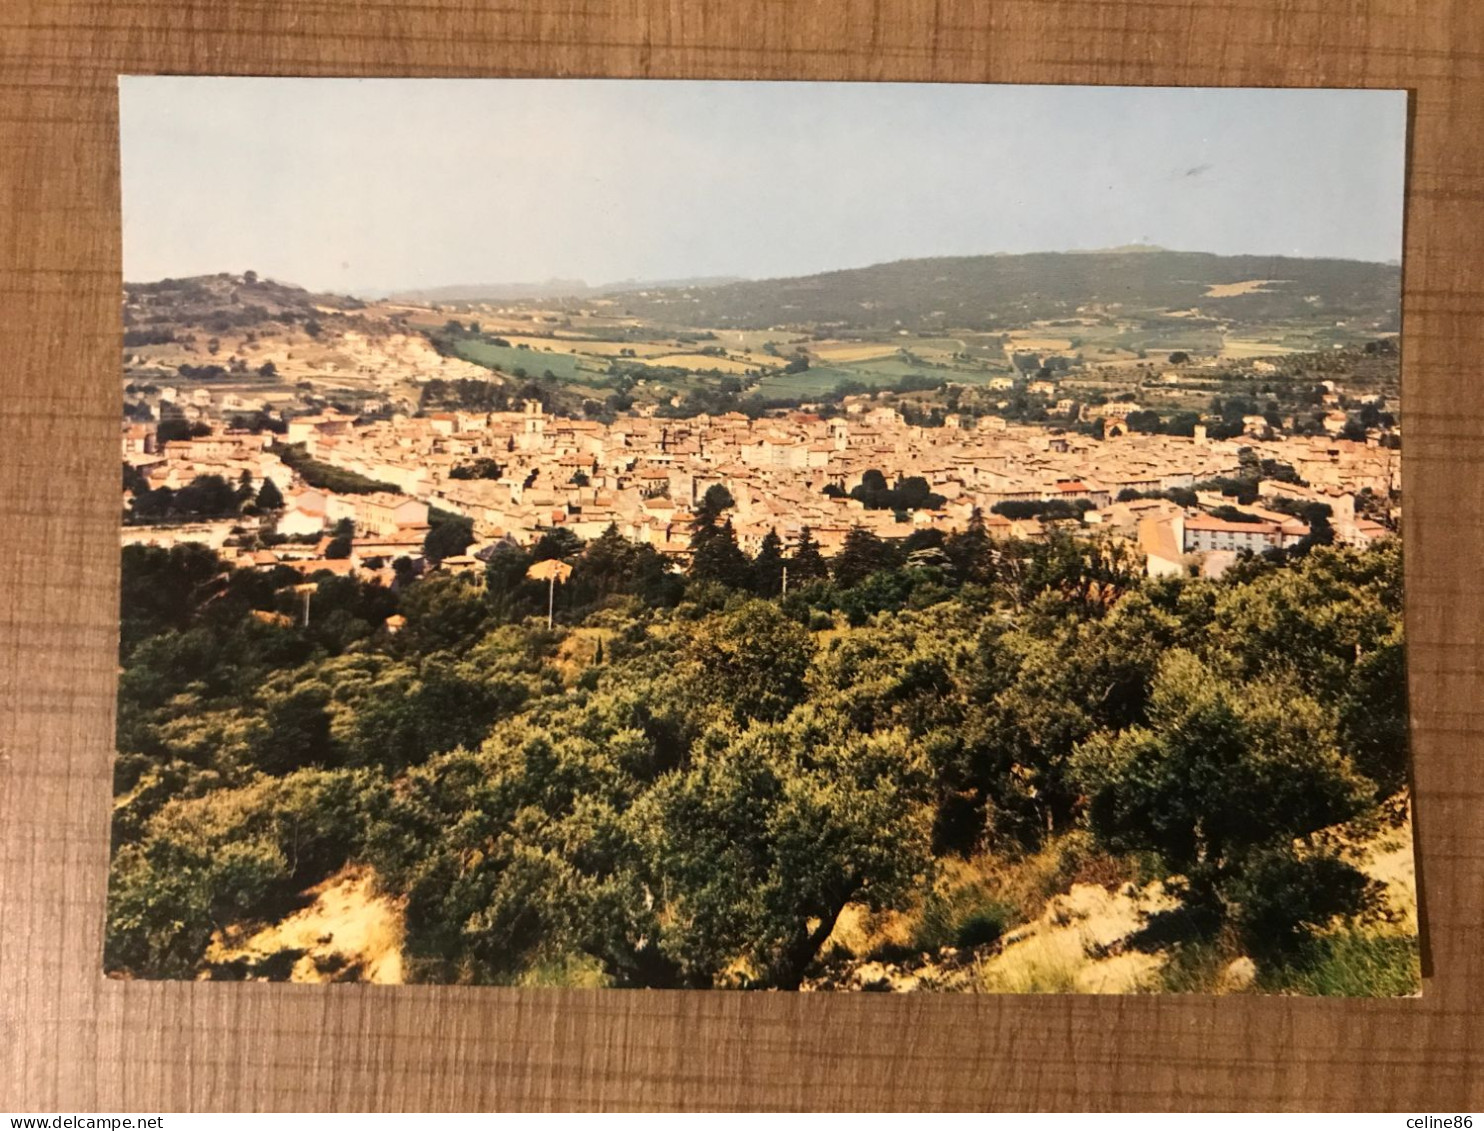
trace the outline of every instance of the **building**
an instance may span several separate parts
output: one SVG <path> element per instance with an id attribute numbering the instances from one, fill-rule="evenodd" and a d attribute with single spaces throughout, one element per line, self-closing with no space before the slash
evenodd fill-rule
<path id="1" fill-rule="evenodd" d="M 355 523 L 359 531 L 373 535 L 387 535 L 404 528 L 428 525 L 429 505 L 412 498 L 383 492 L 378 492 L 358 497 L 355 501 Z"/>
<path id="2" fill-rule="evenodd" d="M 1183 551 L 1189 553 L 1222 550 L 1248 550 L 1257 553 L 1280 547 L 1284 538 L 1279 523 L 1264 521 L 1249 522 L 1233 521 L 1202 514 L 1186 518 L 1184 522 Z"/>

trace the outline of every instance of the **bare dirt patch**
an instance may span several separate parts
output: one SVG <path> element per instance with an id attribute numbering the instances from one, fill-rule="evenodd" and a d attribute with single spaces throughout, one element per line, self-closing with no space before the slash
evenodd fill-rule
<path id="1" fill-rule="evenodd" d="M 1205 297 L 1215 298 L 1234 297 L 1254 293 L 1265 292 L 1271 284 L 1281 284 L 1289 281 L 1278 279 L 1255 279 L 1226 284 L 1208 284 Z"/>
<path id="2" fill-rule="evenodd" d="M 350 867 L 303 893 L 314 901 L 277 923 L 255 929 L 239 924 L 215 935 L 206 954 L 207 965 L 218 971 L 232 970 L 248 979 L 272 977 L 269 971 L 280 965 L 289 965 L 287 981 L 306 983 L 358 981 L 386 984 L 403 983 L 402 943 L 404 923 L 402 902 L 375 893 L 373 872 L 367 868 Z"/>

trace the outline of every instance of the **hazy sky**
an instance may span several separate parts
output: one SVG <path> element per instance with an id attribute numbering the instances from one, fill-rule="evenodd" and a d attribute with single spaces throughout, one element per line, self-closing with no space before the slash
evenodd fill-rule
<path id="1" fill-rule="evenodd" d="M 131 281 L 244 269 L 318 289 L 349 291 L 570 278 L 592 283 L 705 275 L 782 276 L 922 256 L 1097 248 L 1149 241 L 1172 249 L 1389 260 L 1400 258 L 1406 103 L 1402 92 L 1358 91 L 566 80 L 381 80 L 128 77 L 120 81 L 125 277 Z"/>

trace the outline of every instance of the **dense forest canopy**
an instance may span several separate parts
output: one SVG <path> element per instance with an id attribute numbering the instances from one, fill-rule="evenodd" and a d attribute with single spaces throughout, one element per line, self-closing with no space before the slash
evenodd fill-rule
<path id="1" fill-rule="evenodd" d="M 808 540 L 787 560 L 776 538 L 753 559 L 738 550 L 722 496 L 698 506 L 697 559 L 688 576 L 613 530 L 587 544 L 554 535 L 531 549 L 500 546 L 478 577 L 400 572 L 396 588 L 321 574 L 308 593 L 294 570 L 230 572 L 204 547 L 125 548 L 114 859 L 107 941 L 108 968 L 137 977 L 261 977 L 265 971 L 208 962 L 211 938 L 234 923 L 271 921 L 347 863 L 372 868 L 382 890 L 405 901 L 407 974 L 412 980 L 652 987 L 798 987 L 845 959 L 830 938 L 845 911 L 911 916 L 917 950 L 989 946 L 1028 914 L 999 877 L 1054 851 L 1064 871 L 1116 886 L 1160 878 L 1178 898 L 1139 937 L 1179 955 L 1253 955 L 1272 989 L 1300 986 L 1345 946 L 1364 949 L 1365 992 L 1412 986 L 1414 949 L 1361 931 L 1383 916 L 1376 884 L 1354 863 L 1354 832 L 1381 821 L 1404 786 L 1405 726 L 1400 547 L 1392 540 L 1366 551 L 1321 546 L 1239 562 L 1223 580 L 1147 580 L 1115 544 L 1053 536 L 1043 543 L 990 543 L 978 519 L 960 534 L 892 545 L 859 531 L 829 568 Z M 574 567 L 546 624 L 548 583 L 526 577 L 534 561 L 558 556 Z"/>

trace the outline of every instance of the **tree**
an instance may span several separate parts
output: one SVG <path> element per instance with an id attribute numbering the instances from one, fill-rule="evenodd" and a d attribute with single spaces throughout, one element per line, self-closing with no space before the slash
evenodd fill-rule
<path id="1" fill-rule="evenodd" d="M 271 907 L 329 876 L 360 849 L 369 815 L 383 808 L 388 798 L 385 780 L 366 771 L 302 770 L 283 778 L 261 777 L 242 787 L 216 789 L 204 796 L 172 798 L 147 820 L 138 836 L 119 850 L 113 861 L 105 940 L 106 968 L 154 978 L 191 978 L 199 975 L 212 934 L 223 926 L 270 913 Z"/>
<path id="2" fill-rule="evenodd" d="M 282 509 L 285 504 L 284 496 L 271 478 L 264 477 L 256 496 L 256 503 L 261 510 L 268 511 L 274 511 Z"/>
<path id="3" fill-rule="evenodd" d="M 655 801 L 659 830 L 656 868 L 670 897 L 661 944 L 696 984 L 708 984 L 743 958 L 746 984 L 797 990 L 847 904 L 860 902 L 868 911 L 903 907 L 920 876 L 930 870 L 928 780 L 921 754 L 898 730 L 862 737 L 841 718 L 808 710 L 784 722 L 717 736 L 698 753 L 689 771 L 662 786 Z"/>
<path id="4" fill-rule="evenodd" d="M 689 573 L 692 580 L 717 582 L 730 588 L 741 589 L 749 588 L 752 577 L 751 563 L 738 545 L 731 521 L 727 519 L 720 528 L 709 527 L 692 538 L 692 556 Z"/>
<path id="5" fill-rule="evenodd" d="M 151 490 L 146 475 L 136 466 L 125 461 L 122 465 L 122 488 L 136 496 L 142 496 Z"/>
<path id="6" fill-rule="evenodd" d="M 447 558 L 462 555 L 473 541 L 472 518 L 453 518 L 431 526 L 424 540 L 424 556 L 435 566 Z"/>
<path id="7" fill-rule="evenodd" d="M 253 743 L 252 763 L 268 774 L 283 775 L 302 768 L 326 765 L 335 758 L 330 729 L 328 688 L 320 682 L 296 683 L 285 688 L 260 691 L 262 730 Z"/>
<path id="8" fill-rule="evenodd" d="M 182 632 L 188 628 L 199 609 L 222 591 L 226 583 L 223 564 L 215 551 L 196 543 L 184 543 L 168 549 L 153 546 L 131 545 L 123 547 L 121 558 L 121 625 L 120 658 L 126 662 L 136 646 L 151 637 L 170 631 Z"/>
<path id="9" fill-rule="evenodd" d="M 715 484 L 708 488 L 694 510 L 692 529 L 693 536 L 715 528 L 723 513 L 735 506 L 735 501 L 729 491 L 722 484 Z"/>
<path id="10" fill-rule="evenodd" d="M 753 591 L 760 596 L 769 597 L 778 596 L 782 587 L 782 576 L 784 565 L 782 551 L 782 541 L 775 528 L 766 535 L 752 564 L 753 579 L 752 584 Z"/>
<path id="11" fill-rule="evenodd" d="M 156 439 L 161 444 L 173 441 L 190 439 L 196 437 L 210 434 L 210 426 L 201 422 L 191 423 L 182 416 L 169 416 L 161 419 L 156 430 Z"/>
<path id="12" fill-rule="evenodd" d="M 1113 851 L 1153 851 L 1169 874 L 1183 876 L 1191 913 L 1237 924 L 1250 948 L 1285 951 L 1338 915 L 1351 917 L 1366 910 L 1368 886 L 1359 872 L 1332 851 L 1312 841 L 1314 834 L 1359 815 L 1370 803 L 1369 784 L 1338 750 L 1332 718 L 1316 701 L 1282 680 L 1268 679 L 1238 687 L 1218 678 L 1194 654 L 1176 649 L 1163 660 L 1149 698 L 1148 723 L 1094 737 L 1079 748 L 1072 764 L 1089 797 L 1089 824 L 1099 841 Z M 1284 885 L 1258 899 L 1258 883 L 1281 872 Z M 1316 881 L 1322 881 L 1329 895 L 1315 901 Z"/>
<path id="13" fill-rule="evenodd" d="M 218 517 L 234 515 L 239 511 L 242 500 L 238 492 L 220 475 L 200 475 L 188 485 L 175 492 L 167 510 L 177 514 L 199 517 Z"/>
<path id="14" fill-rule="evenodd" d="M 993 576 L 993 548 L 986 526 L 982 510 L 976 505 L 972 510 L 964 530 L 955 532 L 946 539 L 943 548 L 956 574 L 962 581 L 983 584 L 989 583 Z"/>
<path id="15" fill-rule="evenodd" d="M 895 568 L 899 564 L 891 546 L 872 532 L 857 526 L 850 529 L 839 553 L 832 562 L 835 582 L 844 589 L 857 584 L 874 572 Z"/>
<path id="16" fill-rule="evenodd" d="M 752 720 L 775 721 L 784 717 L 806 694 L 804 679 L 814 647 L 809 633 L 772 603 L 753 600 L 705 625 L 691 642 L 690 653 L 702 673 L 703 687 L 742 724 Z"/>
<path id="17" fill-rule="evenodd" d="M 466 576 L 442 573 L 425 577 L 399 596 L 399 609 L 407 622 L 395 638 L 395 649 L 399 654 L 422 655 L 436 651 L 464 652 L 482 636 L 489 624 L 489 611 L 483 594 Z"/>
<path id="18" fill-rule="evenodd" d="M 567 561 L 581 552 L 583 545 L 582 540 L 570 530 L 564 527 L 554 527 L 544 532 L 532 550 L 532 561 L 557 560 Z"/>
<path id="19" fill-rule="evenodd" d="M 790 579 L 795 585 L 828 578 L 828 567 L 821 554 L 809 527 L 805 525 L 801 529 L 794 552 L 788 561 Z"/>
<path id="20" fill-rule="evenodd" d="M 933 493 L 926 479 L 919 476 L 901 478 L 894 487 L 889 487 L 882 472 L 877 469 L 868 469 L 863 475 L 861 484 L 850 492 L 850 496 L 860 501 L 869 509 L 889 509 L 903 511 L 918 509 L 934 509 L 942 506 L 946 501 L 944 496 Z"/>
<path id="21" fill-rule="evenodd" d="M 486 479 L 498 480 L 503 473 L 503 468 L 494 460 L 488 457 L 481 457 L 468 464 L 461 464 L 451 469 L 449 473 L 450 478 L 461 480 Z"/>
<path id="22" fill-rule="evenodd" d="M 332 560 L 341 560 L 349 558 L 353 547 L 353 540 L 351 536 L 338 533 L 329 540 L 324 551 L 324 558 Z"/>

